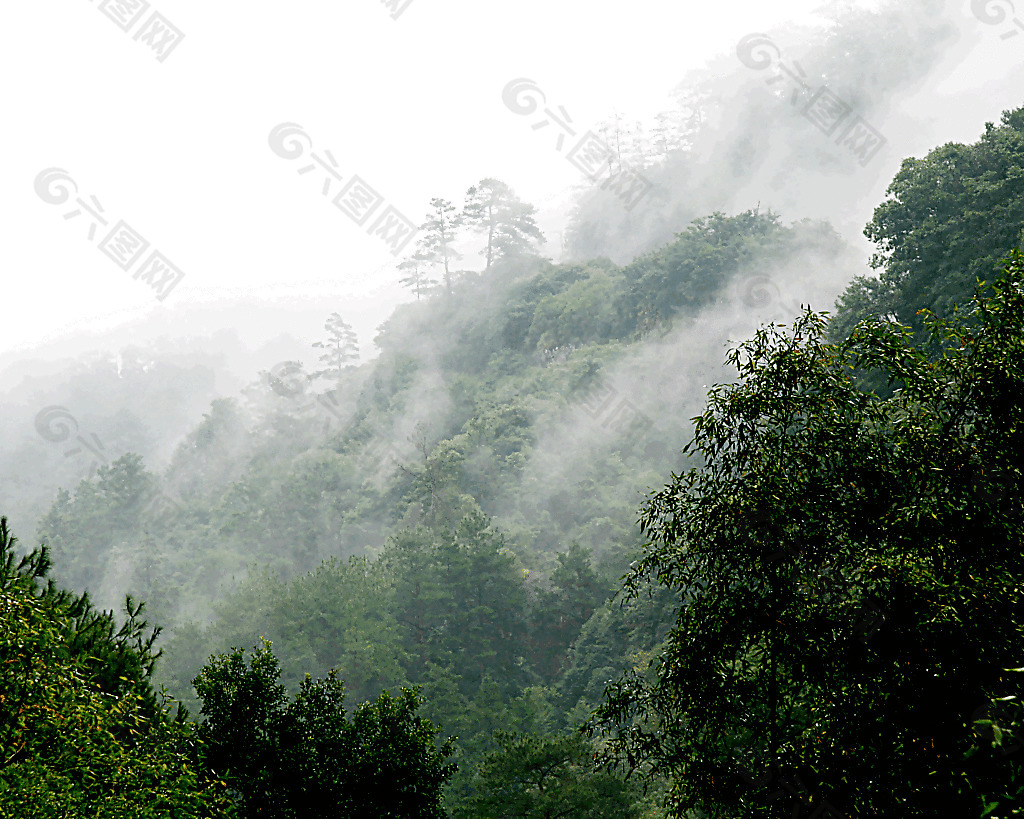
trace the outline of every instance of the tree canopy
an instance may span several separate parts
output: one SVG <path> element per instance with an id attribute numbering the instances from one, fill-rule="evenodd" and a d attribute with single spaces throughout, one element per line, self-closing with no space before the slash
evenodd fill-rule
<path id="1" fill-rule="evenodd" d="M 670 778 L 673 816 L 697 809 L 712 817 L 780 817 L 802 805 L 824 816 L 1009 816 L 1021 805 L 1023 759 L 1002 753 L 1024 729 L 1017 703 L 1024 692 L 1024 567 L 1020 461 L 1024 432 L 1019 396 L 1024 383 L 1024 257 L 1015 254 L 998 280 L 978 292 L 972 307 L 948 321 L 924 316 L 937 357 L 915 345 L 910 327 L 865 321 L 842 343 L 827 343 L 825 318 L 808 311 L 789 328 L 769 326 L 730 353 L 739 381 L 714 387 L 686 450 L 695 463 L 647 501 L 640 522 L 649 541 L 626 581 L 631 594 L 640 594 L 651 580 L 677 593 L 678 617 L 654 663 L 611 684 L 593 725 L 631 766 L 651 769 Z M 881 370 L 897 389 L 887 399 L 858 389 L 851 376 L 858 367 Z"/>
<path id="2" fill-rule="evenodd" d="M 876 209 L 864 232 L 878 247 L 870 264 L 881 272 L 879 277 L 857 276 L 848 287 L 839 302 L 832 338 L 843 338 L 859 320 L 869 317 L 887 317 L 914 328 L 919 342 L 927 336 L 917 312 L 926 308 L 941 317 L 951 316 L 954 305 L 968 303 L 978 280 L 991 280 L 998 272 L 1001 259 L 1021 245 L 1024 222 L 1024 107 L 1003 113 L 1000 124 L 987 123 L 981 139 L 973 144 L 948 143 L 931 151 L 923 158 L 906 158 L 887 190 L 887 197 Z"/>
<path id="3" fill-rule="evenodd" d="M 345 686 L 334 671 L 318 681 L 306 675 L 293 701 L 279 681 L 280 669 L 267 641 L 246 660 L 241 648 L 213 658 L 194 681 L 204 719 L 198 732 L 204 741 L 206 763 L 239 794 L 244 815 L 274 817 L 335 816 L 371 819 L 378 817 L 438 819 L 445 816 L 441 801 L 442 787 L 454 771 L 451 741 L 435 742 L 439 730 L 416 713 L 423 700 L 414 689 L 405 689 L 396 698 L 383 691 L 375 700 L 358 705 L 350 720 L 344 708 Z"/>
<path id="4" fill-rule="evenodd" d="M 141 618 L 142 606 L 127 600 L 125 623 L 118 628 L 111 613 L 96 612 L 87 598 L 62 591 L 46 580 L 50 565 L 45 547 L 18 558 L 6 518 L 0 518 L 0 815 L 52 817 L 78 816 L 111 819 L 123 817 L 221 817 L 228 803 L 221 787 L 196 760 L 197 739 L 194 728 L 153 691 L 148 678 L 157 655 L 152 648 L 156 635 Z"/>
<path id="5" fill-rule="evenodd" d="M 462 219 L 465 224 L 486 235 L 486 244 L 481 253 L 486 259 L 485 269 L 490 269 L 497 260 L 503 258 L 512 258 L 531 252 L 534 242 L 544 242 L 544 236 L 536 224 L 534 216 L 536 209 L 533 205 L 521 201 L 507 184 L 492 178 L 485 178 L 467 190 Z"/>

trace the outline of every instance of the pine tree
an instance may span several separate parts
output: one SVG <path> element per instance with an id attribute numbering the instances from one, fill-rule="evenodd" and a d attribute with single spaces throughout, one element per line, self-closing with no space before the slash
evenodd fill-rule
<path id="1" fill-rule="evenodd" d="M 463 214 L 464 222 L 487 235 L 487 245 L 481 253 L 486 259 L 486 270 L 498 259 L 522 255 L 532 250 L 531 241 L 542 242 L 546 240 L 534 220 L 535 207 L 520 200 L 509 186 L 499 180 L 488 178 L 468 189 Z"/>
<path id="2" fill-rule="evenodd" d="M 319 360 L 326 366 L 322 369 L 311 374 L 312 379 L 327 376 L 339 381 L 348 364 L 359 359 L 359 352 L 356 334 L 350 325 L 345 322 L 336 311 L 327 320 L 324 326 L 328 334 L 328 340 L 314 343 L 313 347 L 325 349 Z"/>
<path id="3" fill-rule="evenodd" d="M 418 249 L 411 257 L 398 265 L 399 270 L 408 271 L 407 275 L 399 280 L 401 284 L 410 288 L 415 292 L 418 301 L 423 294 L 437 287 L 438 283 L 436 279 L 430 278 L 427 271 L 433 264 L 429 255 Z"/>
<path id="4" fill-rule="evenodd" d="M 461 254 L 457 252 L 453 246 L 454 239 L 463 223 L 463 216 L 450 201 L 442 198 L 433 198 L 430 203 L 431 209 L 420 229 L 423 233 L 417 243 L 417 251 L 413 258 L 419 256 L 429 265 L 440 265 L 443 269 L 443 281 L 447 292 L 451 291 L 451 276 L 450 263 L 461 258 Z"/>

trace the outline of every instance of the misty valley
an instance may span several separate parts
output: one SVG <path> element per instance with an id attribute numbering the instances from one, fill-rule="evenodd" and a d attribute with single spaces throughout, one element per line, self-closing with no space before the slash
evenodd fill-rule
<path id="1" fill-rule="evenodd" d="M 234 305 L 267 331 L 253 347 L 215 306 L 158 337 L 144 326 L 80 337 L 78 355 L 23 351 L 0 360 L 0 631 L 0 817 L 392 817 L 434 819 L 758 819 L 770 817 L 1008 817 L 1024 815 L 1024 521 L 1020 454 L 1024 439 L 1024 108 L 996 109 L 969 125 L 970 140 L 944 133 L 912 155 L 884 158 L 904 144 L 885 116 L 957 47 L 954 26 L 926 0 L 863 9 L 841 4 L 810 45 L 796 29 L 746 36 L 730 55 L 679 84 L 673 106 L 645 124 L 614 115 L 564 153 L 588 177 L 555 221 L 510 179 L 455 180 L 462 198 L 429 197 L 388 274 L 404 291 L 371 336 L 347 301 L 309 296 L 295 312 L 257 298 Z M 572 125 L 532 80 L 515 79 L 502 90 L 513 124 L 552 142 Z M 323 160 L 307 133 L 289 122 L 271 131 L 272 160 Z M 346 213 L 371 238 L 405 242 L 396 209 L 381 198 L 372 216 Z M 36 183 L 44 202 L 70 183 L 50 174 Z M 397 25 L 417 9 L 390 4 Z"/>

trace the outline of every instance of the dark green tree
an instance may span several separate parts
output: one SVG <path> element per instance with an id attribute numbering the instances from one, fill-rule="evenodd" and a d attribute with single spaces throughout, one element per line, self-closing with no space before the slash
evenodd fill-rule
<path id="1" fill-rule="evenodd" d="M 140 618 L 142 608 L 129 600 L 124 624 L 119 628 L 111 614 L 93 611 L 88 599 L 61 590 L 48 580 L 49 558 L 45 546 L 18 558 L 5 518 L 0 518 L 0 816 L 81 817 L 113 818 L 130 816 L 151 819 L 168 816 L 197 817 L 223 816 L 227 805 L 218 784 L 205 775 L 194 759 L 196 737 L 193 727 L 171 712 L 171 703 L 156 696 L 149 681 L 156 653 L 151 649 L 156 636 Z"/>
<path id="2" fill-rule="evenodd" d="M 886 200 L 878 206 L 864 234 L 878 246 L 870 265 L 881 272 L 879 277 L 857 276 L 839 300 L 831 336 L 836 339 L 844 337 L 861 318 L 890 317 L 915 329 L 919 343 L 927 335 L 917 311 L 927 309 L 942 317 L 951 315 L 954 304 L 968 304 L 977 280 L 990 280 L 998 271 L 1001 259 L 1021 244 L 1021 230 L 1024 223 L 1024 108 L 1003 113 L 1000 125 L 988 123 L 980 140 L 973 144 L 948 143 L 929 152 L 923 159 L 907 158 L 888 188 Z"/>
<path id="3" fill-rule="evenodd" d="M 262 635 L 273 641 L 283 684 L 294 691 L 307 672 L 322 678 L 334 667 L 345 678 L 348 695 L 361 702 L 376 697 L 384 688 L 396 689 L 409 684 L 403 669 L 403 651 L 391 585 L 380 562 L 355 557 L 346 562 L 331 558 L 312 571 L 284 581 L 271 571 L 251 573 L 237 589 L 214 604 L 215 620 L 199 635 L 186 630 L 181 641 L 177 632 L 166 649 L 161 672 L 179 687 L 196 676 L 211 652 L 221 652 Z M 207 648 L 203 655 L 190 650 L 198 644 Z"/>
<path id="4" fill-rule="evenodd" d="M 334 671 L 316 681 L 307 675 L 293 701 L 279 681 L 279 665 L 267 641 L 255 648 L 247 663 L 241 648 L 213 658 L 194 681 L 204 719 L 200 726 L 205 762 L 236 792 L 243 816 L 277 817 L 342 816 L 363 819 L 383 818 L 443 819 L 442 788 L 455 769 L 447 760 L 453 753 L 452 741 L 437 742 L 438 728 L 417 713 L 423 701 L 415 690 L 405 689 L 395 698 L 386 691 L 372 701 L 357 706 L 350 720 L 344 708 L 345 686 Z"/>
<path id="5" fill-rule="evenodd" d="M 443 666 L 453 659 L 463 680 L 464 693 L 471 693 L 489 677 L 499 682 L 503 691 L 512 691 L 524 683 L 523 651 L 526 634 L 526 592 L 524 575 L 501 535 L 490 527 L 485 516 L 477 511 L 466 515 L 453 530 L 439 531 L 419 527 L 398 533 L 385 548 L 381 556 L 394 583 L 399 623 L 405 628 L 411 679 L 419 679 L 430 662 Z"/>
<path id="6" fill-rule="evenodd" d="M 467 807 L 456 811 L 457 819 L 597 819 L 635 819 L 638 815 L 630 788 L 624 780 L 606 771 L 599 770 L 594 762 L 595 752 L 590 743 L 578 734 L 563 736 L 539 736 L 500 732 L 496 738 L 498 749 L 487 756 L 475 783 L 478 794 Z"/>
<path id="7" fill-rule="evenodd" d="M 594 612 L 611 594 L 611 584 L 604 582 L 592 568 L 590 552 L 574 542 L 568 551 L 557 555 L 557 565 L 550 576 L 550 587 L 539 590 L 531 612 L 531 642 L 533 666 L 545 679 L 552 679 L 563 669 L 569 646 L 580 635 L 580 630 Z"/>
<path id="8" fill-rule="evenodd" d="M 825 343 L 826 319 L 809 311 L 790 328 L 767 328 L 729 354 L 740 380 L 713 389 L 687 450 L 696 464 L 647 500 L 640 522 L 650 542 L 628 577 L 627 590 L 639 594 L 651 578 L 678 594 L 679 616 L 655 662 L 611 684 L 594 724 L 629 765 L 654 769 L 671 780 L 671 814 L 697 810 L 710 817 L 790 816 L 802 804 L 817 815 L 859 817 L 1010 816 L 1020 810 L 1024 756 L 1014 754 L 1024 721 L 1015 700 L 1024 694 L 1024 520 L 1019 453 L 1024 445 L 1024 257 L 1016 255 L 1000 280 L 977 296 L 971 313 L 950 323 L 927 318 L 936 359 L 914 344 L 909 327 L 864 323 L 841 345 Z M 877 368 L 897 389 L 889 399 L 858 390 L 850 375 L 857 368 Z"/>
<path id="9" fill-rule="evenodd" d="M 141 524 L 145 520 L 147 505 L 153 501 L 156 477 L 146 471 L 140 454 L 129 452 L 108 464 L 99 467 L 94 478 L 81 480 L 72 495 L 65 490 L 59 490 L 53 505 L 40 522 L 37 536 L 51 548 L 56 559 L 58 576 L 63 585 L 73 588 L 90 590 L 102 605 L 116 606 L 122 592 L 101 594 L 100 590 L 111 568 L 115 551 L 125 552 L 131 549 Z"/>

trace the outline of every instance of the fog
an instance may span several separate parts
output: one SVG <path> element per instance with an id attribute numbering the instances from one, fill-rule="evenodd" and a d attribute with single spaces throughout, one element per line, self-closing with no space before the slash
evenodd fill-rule
<path id="1" fill-rule="evenodd" d="M 826 310 L 853 275 L 863 272 L 870 249 L 860 232 L 902 159 L 945 141 L 972 138 L 1004 109 L 1015 105 L 1021 71 L 1015 38 L 951 3 L 917 2 L 879 5 L 837 4 L 814 15 L 780 19 L 766 32 L 717 28 L 716 55 L 702 64 L 681 59 L 676 75 L 649 76 L 639 97 L 651 111 L 652 89 L 665 89 L 663 107 L 646 121 L 606 109 L 599 133 L 616 152 L 616 164 L 644 177 L 644 191 L 637 203 L 625 203 L 615 191 L 585 181 L 549 193 L 538 209 L 538 223 L 548 239 L 540 251 L 556 262 L 604 256 L 621 265 L 669 241 L 693 219 L 716 211 L 771 210 L 787 223 L 807 218 L 829 221 L 851 248 L 842 257 L 792 265 L 784 270 L 742 270 L 735 300 L 714 308 L 662 339 L 632 349 L 607 377 L 615 391 L 632 396 L 646 418 L 696 414 L 702 404 L 703 385 L 718 378 L 726 341 L 748 336 L 765 318 L 785 319 L 805 304 Z M 165 301 L 140 301 L 116 313 L 64 286 L 47 287 L 48 304 L 18 294 L 34 284 L 24 273 L 42 266 L 56 282 L 93 274 L 46 264 L 40 253 L 20 258 L 18 240 L 5 242 L 7 312 L 30 322 L 39 341 L 29 345 L 10 336 L 0 362 L 3 377 L 2 506 L 23 532 L 31 532 L 58 487 L 68 487 L 126 450 L 140 452 L 151 470 L 160 471 L 215 397 L 237 396 L 262 373 L 289 360 L 315 366 L 312 348 L 328 312 L 339 310 L 357 333 L 364 367 L 376 357 L 375 329 L 408 294 L 397 285 L 399 258 L 353 277 L 342 245 L 337 280 L 304 289 L 289 277 L 219 276 L 235 293 L 221 296 L 192 292 L 187 285 L 207 274 L 198 266 Z M 549 166 L 556 155 L 554 127 L 535 127 L 559 103 L 532 76 L 549 63 L 520 54 L 524 75 L 493 89 L 507 107 L 505 126 Z M 524 480 L 555 480 L 602 441 L 600 425 L 581 423 L 580 411 L 568 406 L 541 425 L 542 442 Z M 423 356 L 405 413 L 375 434 L 408 454 L 414 428 L 437 426 L 450 409 L 430 337 L 415 341 Z M 807 113 L 808 99 L 825 87 L 885 141 L 867 157 L 843 146 Z M 496 151 L 483 146 L 471 156 L 476 167 L 423 165 L 408 189 L 446 192 L 458 204 L 461 189 L 498 166 Z M 73 456 L 38 434 L 35 417 L 47 406 L 66 407 L 79 434 L 92 437 L 92 449 Z M 480 270 L 480 237 L 459 239 L 460 269 Z M 80 330 L 52 321 L 64 311 L 54 301 L 81 301 Z M 168 57 L 161 82 L 199 56 L 183 45 Z M 415 120 L 417 131 L 445 131 L 445 105 Z M 430 14 L 453 13 L 453 8 L 416 8 L 394 26 L 414 27 Z M 69 239 L 54 211 L 44 249 L 68 245 Z M 39 211 L 40 201 L 17 195 L 13 183 L 5 195 L 13 209 Z M 506 179 L 516 190 L 536 188 L 536 167 L 522 179 Z M 462 78 L 453 75 L 440 97 L 458 101 Z M 79 135 L 75 154 L 83 156 L 90 140 Z M 404 196 L 410 215 L 426 206 Z M 367 268 L 361 249 L 353 248 L 354 264 Z M 282 229 L 280 250 L 292 244 Z M 267 286 L 246 286 L 258 278 Z"/>
<path id="2" fill-rule="evenodd" d="M 640 537 L 633 522 L 644 494 L 686 466 L 680 452 L 711 385 L 731 380 L 725 352 L 767 322 L 786 323 L 806 307 L 829 311 L 852 278 L 870 272 L 864 228 L 904 159 L 952 141 L 974 141 L 1003 111 L 1022 105 L 1024 43 L 1010 15 L 953 2 L 721 4 L 722 8 L 668 8 L 669 4 L 495 3 L 352 1 L 343 11 L 323 2 L 297 10 L 213 10 L 184 2 L 162 10 L 176 20 L 177 44 L 155 52 L 101 8 L 69 3 L 57 20 L 38 8 L 7 9 L 0 58 L 21 87 L 7 107 L 9 148 L 0 158 L 5 233 L 0 368 L 0 508 L 26 545 L 53 538 L 56 578 L 88 589 L 99 606 L 116 608 L 126 592 L 144 595 L 169 635 L 203 634 L 225 597 L 257 576 L 300 577 L 333 557 L 379 556 L 398 531 L 455 525 L 478 507 L 504 535 L 526 574 L 546 578 L 571 543 L 584 545 L 609 572 L 621 572 Z M 707 296 L 660 305 L 626 334 L 605 298 L 646 279 L 635 271 L 697 221 L 719 213 L 730 219 L 775 217 L 783 249 L 761 257 L 741 254 Z M 462 207 L 469 186 L 500 178 L 534 211 L 544 239 L 527 261 L 505 258 L 485 270 L 486 231 L 463 230 L 452 244 L 453 287 L 420 297 L 401 283 L 435 196 Z M 111 226 L 123 220 L 180 276 L 168 287 L 121 262 L 130 250 L 89 231 L 87 211 Z M 90 518 L 86 504 L 133 488 L 95 486 L 127 452 L 141 456 L 136 478 L 142 500 L 118 521 Z M 316 377 L 334 312 L 350 326 L 359 346 L 342 367 Z M 357 178 L 368 188 L 373 213 L 346 212 L 334 197 Z M 220 648 L 209 633 L 176 655 L 184 670 L 195 657 Z M 381 221 L 388 213 L 414 231 L 394 239 Z M 536 289 L 565 299 L 537 314 Z M 583 133 L 605 154 L 588 159 Z"/>

